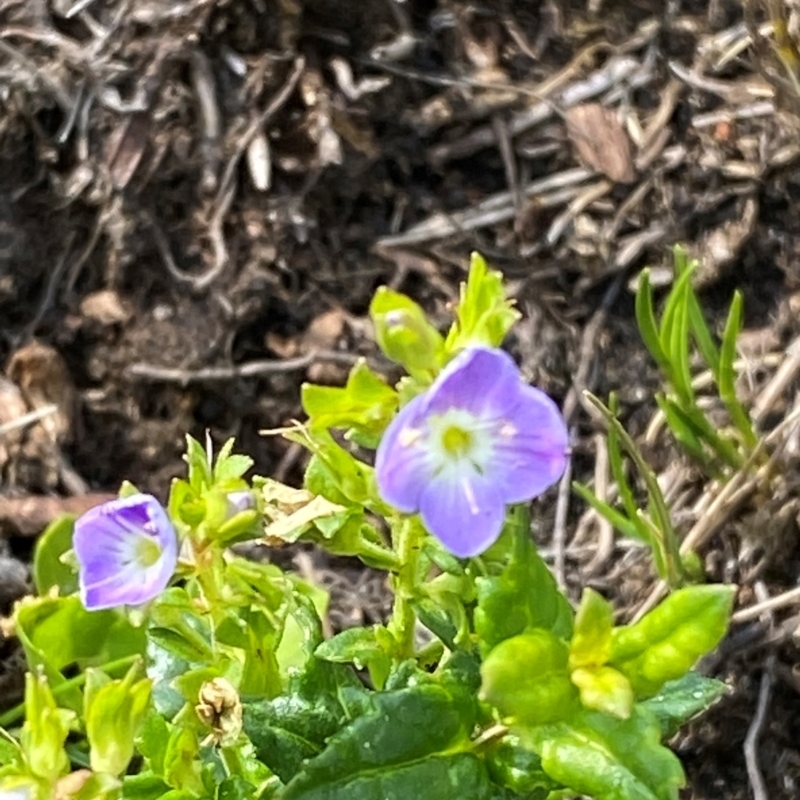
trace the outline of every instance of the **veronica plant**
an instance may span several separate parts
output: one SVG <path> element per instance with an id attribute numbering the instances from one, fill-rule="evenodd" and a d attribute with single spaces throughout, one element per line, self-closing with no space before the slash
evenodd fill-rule
<path id="1" fill-rule="evenodd" d="M 501 344 L 518 315 L 505 297 L 501 277 L 475 255 L 450 331 L 442 335 L 412 300 L 387 289 L 378 291 L 371 309 L 378 344 L 407 374 L 392 384 L 359 362 L 343 387 L 304 386 L 302 398 L 308 421 L 284 433 L 311 451 L 302 489 L 264 478 L 243 479 L 253 463 L 226 444 L 219 453 L 188 439 L 188 477 L 173 482 L 166 506 L 126 485 L 118 500 L 52 526 L 38 542 L 33 572 L 40 596 L 21 601 L 10 621 L 30 663 L 24 704 L 0 716 L 0 794 L 4 798 L 147 798 L 235 800 L 404 800 L 409 797 L 462 800 L 508 800 L 586 795 L 602 800 L 675 800 L 684 779 L 680 763 L 660 741 L 722 694 L 724 685 L 688 671 L 725 633 L 733 592 L 728 586 L 681 588 L 634 625 L 614 626 L 611 604 L 587 589 L 575 611 L 532 543 L 529 501 L 559 481 L 569 456 L 566 428 L 554 401 L 527 383 Z M 249 540 L 277 548 L 303 540 L 388 572 L 394 593 L 393 611 L 385 622 L 323 635 L 327 594 L 308 582 L 269 564 L 237 557 L 231 547 Z"/>

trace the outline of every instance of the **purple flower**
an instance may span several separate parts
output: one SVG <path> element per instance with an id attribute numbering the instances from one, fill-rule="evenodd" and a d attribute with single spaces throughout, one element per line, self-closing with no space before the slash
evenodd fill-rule
<path id="1" fill-rule="evenodd" d="M 140 605 L 154 598 L 164 590 L 173 574 L 177 561 L 178 541 L 176 532 L 164 509 L 152 495 L 136 494 L 131 496 L 111 501 L 91 509 L 76 521 L 73 539 L 73 546 L 79 565 L 79 583 L 82 602 L 88 610 L 97 610 L 126 605 Z"/>
<path id="2" fill-rule="evenodd" d="M 226 497 L 228 508 L 228 519 L 242 512 L 255 508 L 255 499 L 253 493 L 248 490 L 241 490 L 228 493 Z"/>
<path id="3" fill-rule="evenodd" d="M 531 500 L 559 480 L 566 466 L 568 435 L 565 423 L 555 403 L 539 390 L 524 383 L 512 358 L 501 350 L 478 347 L 465 350 L 452 360 L 426 392 L 410 401 L 390 424 L 377 450 L 376 475 L 380 495 L 387 502 L 406 513 L 419 512 L 426 528 L 454 555 L 464 557 L 478 555 L 496 541 L 502 529 L 507 504 Z"/>

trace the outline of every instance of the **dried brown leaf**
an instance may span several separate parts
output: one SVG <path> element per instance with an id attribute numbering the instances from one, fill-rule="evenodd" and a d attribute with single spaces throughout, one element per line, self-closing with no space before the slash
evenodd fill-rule
<path id="1" fill-rule="evenodd" d="M 615 182 L 624 183 L 632 183 L 636 178 L 629 138 L 617 118 L 616 112 L 597 103 L 587 103 L 572 107 L 564 112 L 568 136 L 585 162 Z"/>
<path id="2" fill-rule="evenodd" d="M 111 135 L 109 144 L 107 161 L 114 187 L 119 190 L 125 188 L 133 176 L 140 163 L 148 142 L 150 122 L 146 114 L 140 113 L 128 116 Z"/>
<path id="3" fill-rule="evenodd" d="M 34 409 L 53 404 L 58 405 L 58 412 L 42 419 L 39 424 L 46 430 L 51 440 L 60 443 L 71 440 L 74 433 L 73 429 L 77 418 L 77 394 L 66 364 L 59 352 L 50 346 L 35 341 L 14 352 L 9 360 L 6 370 L 7 377 L 17 384 L 29 406 Z"/>

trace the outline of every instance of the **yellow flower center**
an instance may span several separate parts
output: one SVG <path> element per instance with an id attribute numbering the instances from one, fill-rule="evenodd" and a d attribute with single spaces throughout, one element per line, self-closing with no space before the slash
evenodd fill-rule
<path id="1" fill-rule="evenodd" d="M 469 451 L 473 444 L 473 437 L 471 433 L 456 425 L 450 425 L 444 431 L 442 435 L 442 445 L 447 453 L 451 456 L 458 458 L 465 456 Z"/>
<path id="2" fill-rule="evenodd" d="M 153 566 L 161 556 L 162 552 L 160 545 L 154 540 L 147 537 L 140 537 L 136 547 L 136 555 L 138 563 L 143 567 L 147 568 Z"/>

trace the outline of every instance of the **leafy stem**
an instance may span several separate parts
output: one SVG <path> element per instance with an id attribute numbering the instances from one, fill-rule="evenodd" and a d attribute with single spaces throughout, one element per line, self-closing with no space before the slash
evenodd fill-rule
<path id="1" fill-rule="evenodd" d="M 393 525 L 393 541 L 400 567 L 393 579 L 394 605 L 389 628 L 397 642 L 397 655 L 400 660 L 414 657 L 414 640 L 416 617 L 412 602 L 415 595 L 419 563 L 419 557 L 424 531 L 416 517 L 405 517 Z"/>

